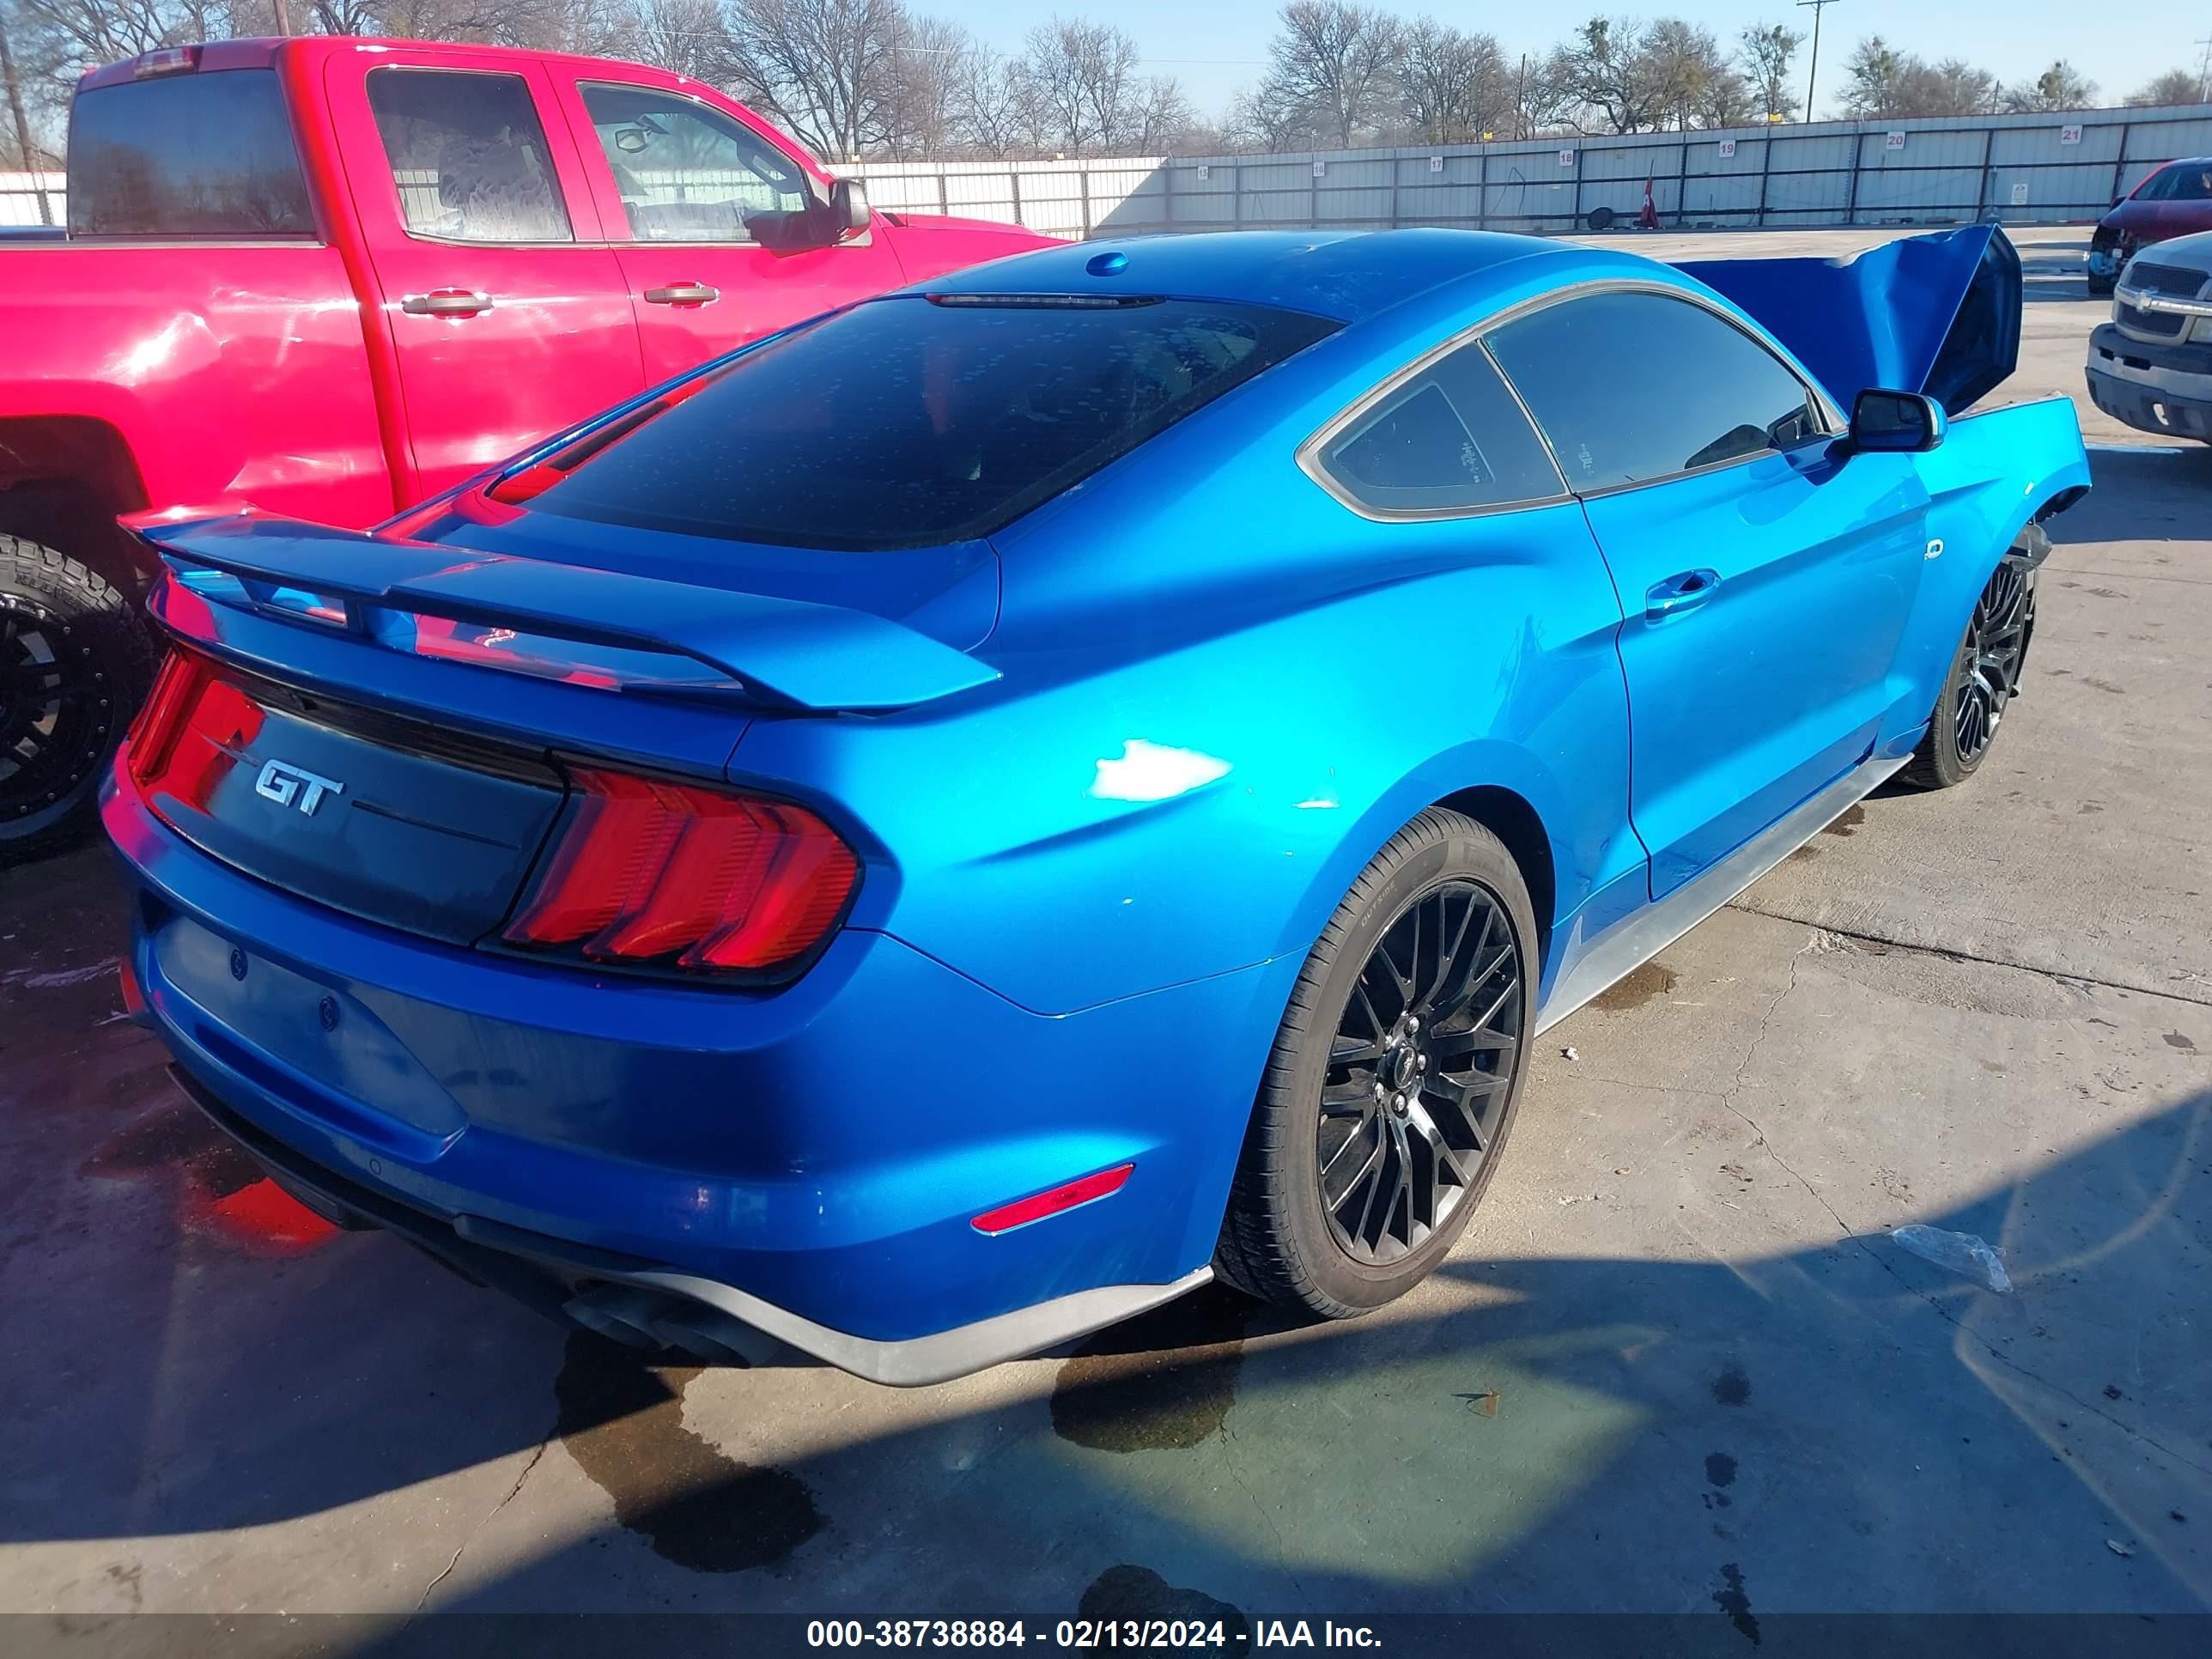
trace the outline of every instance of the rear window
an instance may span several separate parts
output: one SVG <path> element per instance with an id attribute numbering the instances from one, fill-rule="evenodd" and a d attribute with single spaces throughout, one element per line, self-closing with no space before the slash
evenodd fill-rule
<path id="1" fill-rule="evenodd" d="M 739 358 L 710 384 L 584 461 L 531 504 L 556 514 L 723 538 L 847 550 L 883 550 L 967 539 L 998 528 L 1338 326 L 1312 316 L 1240 305 L 1168 300 L 1089 307 L 1048 298 L 915 295 L 864 303 Z"/>
<path id="2" fill-rule="evenodd" d="M 185 74 L 94 88 L 77 94 L 71 109 L 68 174 L 69 227 L 72 235 L 183 238 L 313 237 L 316 233 L 313 210 L 276 75 L 272 69 L 249 69 Z"/>
<path id="3" fill-rule="evenodd" d="M 2151 177 L 2136 191 L 2136 200 L 2212 200 L 2212 161 L 2194 161 L 2171 165 Z"/>

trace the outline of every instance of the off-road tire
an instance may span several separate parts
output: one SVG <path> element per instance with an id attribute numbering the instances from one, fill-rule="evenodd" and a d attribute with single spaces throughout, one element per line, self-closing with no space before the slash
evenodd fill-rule
<path id="1" fill-rule="evenodd" d="M 0 534 L 0 866 L 27 862 L 61 849 L 82 836 L 94 817 L 98 787 L 150 682 L 155 655 L 150 627 L 132 601 L 88 567 L 50 547 Z"/>

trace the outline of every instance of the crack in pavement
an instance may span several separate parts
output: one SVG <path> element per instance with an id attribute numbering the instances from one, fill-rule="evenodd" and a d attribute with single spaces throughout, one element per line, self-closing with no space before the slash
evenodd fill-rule
<path id="1" fill-rule="evenodd" d="M 539 1442 L 507 1494 L 471 1528 L 445 1567 L 422 1592 L 409 1622 L 422 1612 L 431 1593 L 454 1571 L 462 1555 L 488 1524 L 515 1498 L 544 1454 L 550 1443 L 550 1439 Z"/>
<path id="2" fill-rule="evenodd" d="M 1291 1566 L 1287 1547 L 1279 1523 L 1272 1511 L 1261 1503 L 1249 1484 L 1245 1480 L 1232 1455 L 1224 1460 L 1224 1465 L 1231 1479 L 1244 1494 L 1273 1535 L 1282 1569 L 1310 1612 L 1315 1605 L 1297 1572 Z M 1232 1446 L 1239 1443 L 1235 1431 L 1224 1421 L 1221 1430 L 1222 1438 Z"/>
<path id="3" fill-rule="evenodd" d="M 1756 1147 L 1794 1181 L 1830 1216 L 1841 1240 L 1854 1246 L 1911 1295 L 1925 1304 L 1996 1364 L 2067 1400 L 2079 1411 L 2098 1418 L 2130 1439 L 2155 1450 L 2172 1462 L 2202 1474 L 2212 1475 L 2212 1468 L 2119 1419 L 2092 1400 L 2083 1398 L 2016 1360 L 1977 1331 L 1971 1328 L 1939 1298 L 1908 1280 L 1891 1261 L 1847 1222 L 1816 1185 L 1783 1158 L 1757 1121 L 1734 1103 L 1746 1074 L 1780 1006 L 1796 988 L 1799 962 L 1818 943 L 1816 937 L 1792 956 L 1788 981 L 1769 1005 L 1726 1093 L 1720 1097 L 1721 1104 L 1753 1133 Z"/>
<path id="4" fill-rule="evenodd" d="M 1936 956 L 1954 962 L 2017 970 L 2069 986 L 2114 990 L 2202 1007 L 2212 1006 L 2212 994 L 2200 996 L 2121 981 L 2070 972 L 1999 957 L 1984 956 L 1837 926 L 1831 923 L 1755 907 L 1735 899 L 1726 907 L 1745 914 L 1805 927 L 1842 939 L 1890 949 Z M 2175 976 L 2194 981 L 2204 979 L 2202 975 L 2188 973 Z M 2212 981 L 2204 981 L 2212 991 Z"/>

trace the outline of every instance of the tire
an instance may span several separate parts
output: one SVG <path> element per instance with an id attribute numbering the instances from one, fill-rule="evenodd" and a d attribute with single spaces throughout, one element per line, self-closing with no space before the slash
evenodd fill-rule
<path id="1" fill-rule="evenodd" d="M 0 866 L 29 861 L 62 848 L 84 834 L 95 812 L 98 785 L 151 678 L 155 653 L 150 629 L 131 600 L 84 564 L 36 543 L 0 534 Z"/>
<path id="2" fill-rule="evenodd" d="M 2103 276 L 2091 275 L 2087 277 L 2087 294 L 2091 298 L 2110 298 L 2113 294 L 2117 279 L 2112 276 Z"/>
<path id="3" fill-rule="evenodd" d="M 1391 1301 L 1429 1273 L 1462 1234 L 1495 1170 L 1513 1119 L 1533 1035 L 1536 935 L 1526 884 L 1509 853 L 1486 828 L 1457 813 L 1432 808 L 1409 823 L 1375 857 L 1334 915 L 1303 967 L 1267 1065 L 1216 1250 L 1217 1273 L 1249 1295 L 1329 1318 L 1351 1317 Z M 1432 1010 L 1425 1030 L 1407 1025 L 1424 1006 Z M 1340 1171 L 1347 1158 L 1358 1164 L 1349 1181 Z"/>
<path id="4" fill-rule="evenodd" d="M 1899 778 L 1922 789 L 1948 788 L 1961 783 L 1979 769 L 1996 739 L 2009 701 L 2016 695 L 2034 623 L 2035 566 L 2016 550 L 2002 559 L 1979 595 L 1931 714 L 1928 731 Z"/>

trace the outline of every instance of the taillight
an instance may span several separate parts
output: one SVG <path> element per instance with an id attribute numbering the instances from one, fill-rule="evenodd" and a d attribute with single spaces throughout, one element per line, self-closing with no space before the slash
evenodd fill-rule
<path id="1" fill-rule="evenodd" d="M 164 658 L 150 690 L 128 732 L 130 772 L 142 788 L 160 774 L 175 743 L 185 709 L 197 695 L 207 673 L 207 661 L 195 653 L 173 647 Z"/>
<path id="2" fill-rule="evenodd" d="M 801 807 L 612 772 L 579 769 L 571 774 L 577 794 L 550 857 L 501 938 L 511 945 L 570 951 L 590 961 L 672 967 L 705 973 L 760 973 L 787 966 L 812 951 L 839 919 L 858 879 L 858 860 L 836 833 Z"/>

